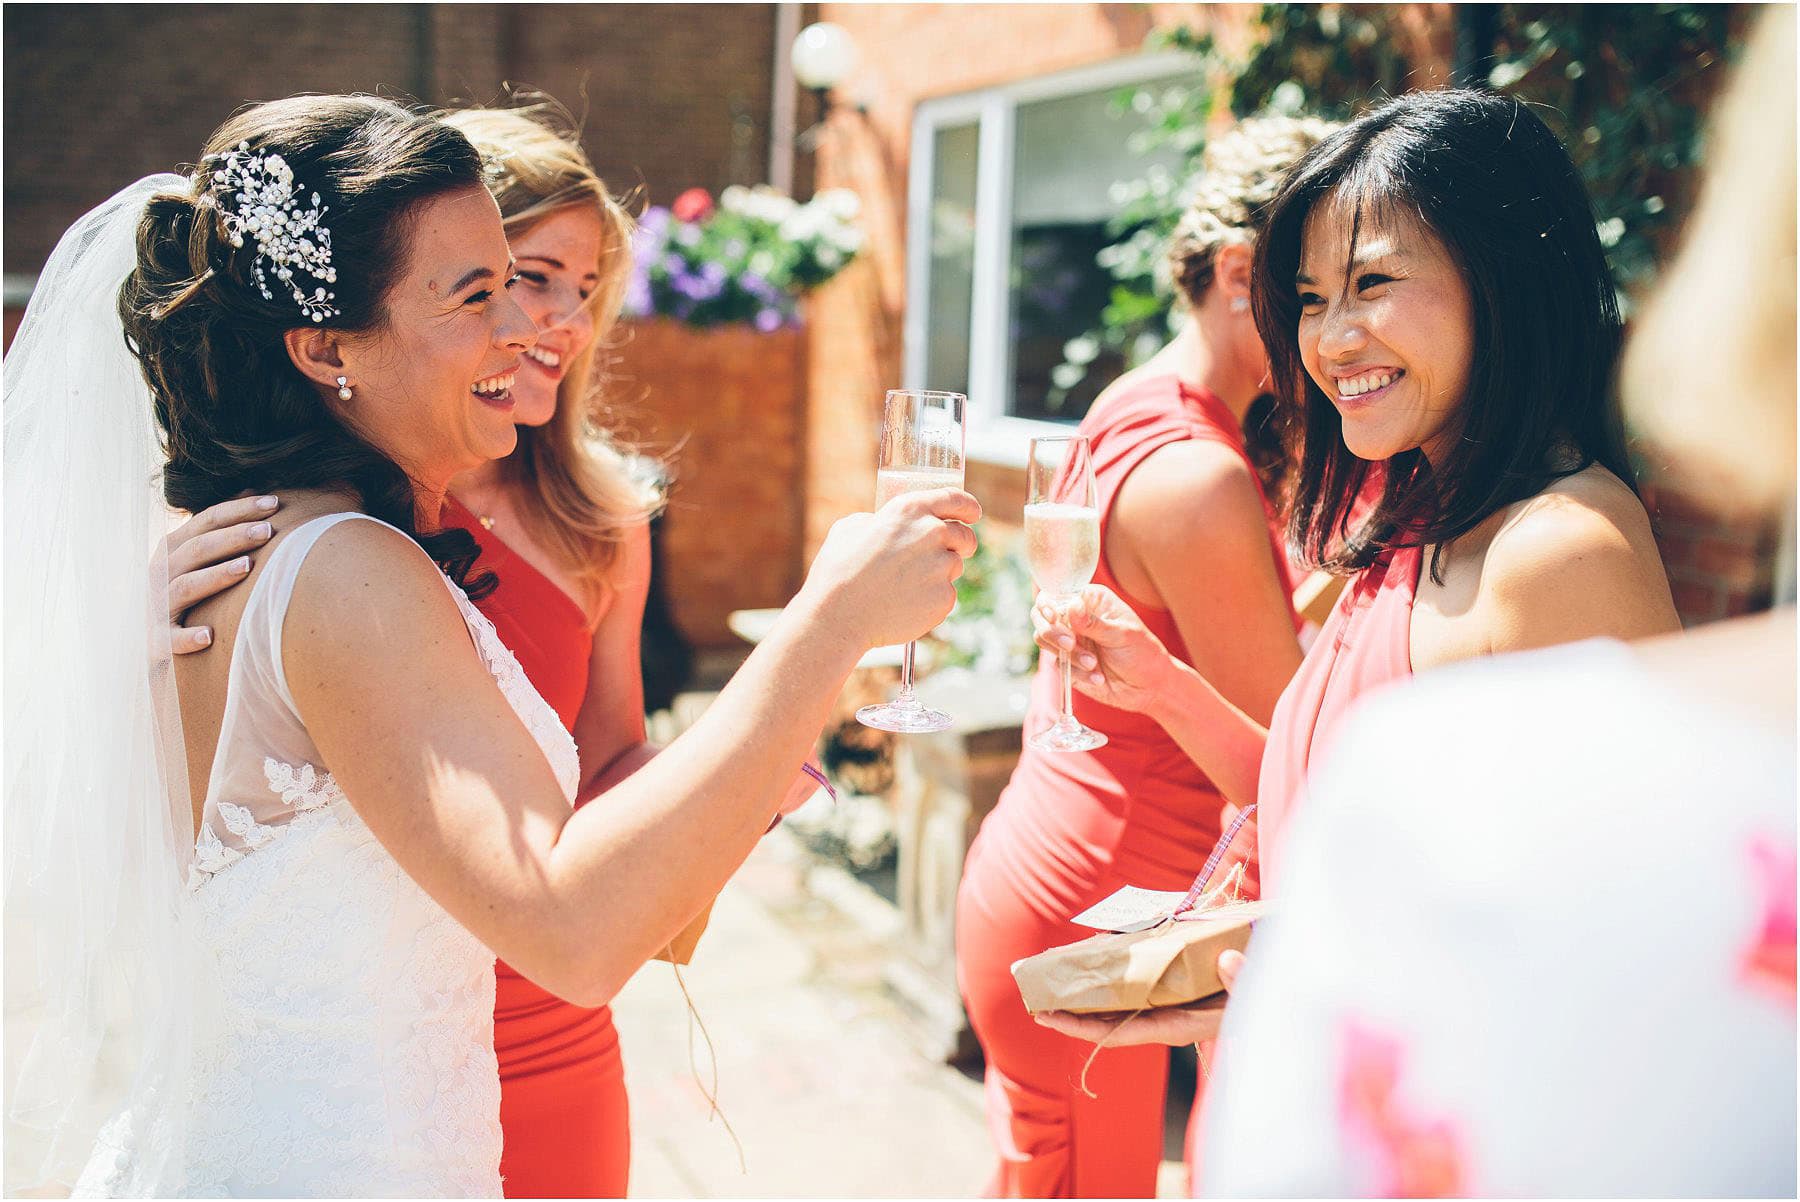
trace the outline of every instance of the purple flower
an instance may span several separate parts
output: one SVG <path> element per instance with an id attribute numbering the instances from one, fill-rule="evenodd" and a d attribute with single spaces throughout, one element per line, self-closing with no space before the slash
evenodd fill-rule
<path id="1" fill-rule="evenodd" d="M 782 294 L 767 278 L 756 272 L 745 272 L 738 281 L 745 292 L 767 304 L 772 304 L 779 300 Z"/>
<path id="2" fill-rule="evenodd" d="M 676 276 L 685 273 L 686 261 L 679 255 L 673 252 L 664 254 L 659 264 L 665 273 L 671 276 Z"/>
<path id="3" fill-rule="evenodd" d="M 647 272 L 639 265 L 635 265 L 629 277 L 623 303 L 623 309 L 626 315 L 632 317 L 642 317 L 650 315 L 654 309 L 654 302 Z"/>
<path id="4" fill-rule="evenodd" d="M 699 274 L 709 285 L 722 288 L 728 277 L 726 269 L 719 263 L 715 261 L 709 261 L 702 264 L 699 269 Z"/>
<path id="5" fill-rule="evenodd" d="M 692 247 L 700 241 L 702 236 L 701 231 L 697 225 L 683 223 L 675 227 L 675 240 L 685 247 Z"/>
<path id="6" fill-rule="evenodd" d="M 780 328 L 784 323 L 782 314 L 774 308 L 763 308 L 758 311 L 754 318 L 754 325 L 760 332 L 769 333 Z"/>
<path id="7" fill-rule="evenodd" d="M 669 209 L 659 206 L 650 206 L 644 213 L 639 221 L 639 228 L 653 233 L 659 236 L 665 232 L 671 220 L 671 215 Z"/>
<path id="8" fill-rule="evenodd" d="M 715 274 L 706 271 L 707 264 L 696 272 L 679 271 L 672 275 L 671 286 L 682 296 L 697 302 L 713 300 L 720 296 L 724 290 L 725 278 L 723 272 Z"/>

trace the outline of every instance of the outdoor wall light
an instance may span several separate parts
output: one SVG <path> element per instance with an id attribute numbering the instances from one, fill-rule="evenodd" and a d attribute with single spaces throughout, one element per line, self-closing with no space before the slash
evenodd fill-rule
<path id="1" fill-rule="evenodd" d="M 850 33 L 841 26 L 828 22 L 817 22 L 806 27 L 795 38 L 790 53 L 794 78 L 799 84 L 813 92 L 819 103 L 819 122 L 800 134 L 797 144 L 801 150 L 809 153 L 816 152 L 834 106 L 832 94 L 852 72 L 858 60 L 858 50 Z M 859 114 L 866 110 L 859 104 L 851 106 Z"/>
<path id="2" fill-rule="evenodd" d="M 848 31 L 833 22 L 819 22 L 808 26 L 797 35 L 790 51 L 795 78 L 804 87 L 819 92 L 824 92 L 836 87 L 848 76 L 856 64 L 858 53 L 855 43 Z"/>

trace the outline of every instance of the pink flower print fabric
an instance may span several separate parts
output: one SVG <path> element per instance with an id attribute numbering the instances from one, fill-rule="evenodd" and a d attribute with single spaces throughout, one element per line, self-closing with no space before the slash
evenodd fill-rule
<path id="1" fill-rule="evenodd" d="M 1403 1095 L 1406 1054 L 1401 1041 L 1355 1019 L 1345 1019 L 1339 1035 L 1342 1049 L 1338 1083 L 1338 1120 L 1345 1149 L 1369 1165 L 1368 1196 L 1423 1198 L 1462 1196 L 1469 1193 L 1464 1165 L 1463 1143 L 1453 1122 L 1409 1104 Z"/>
<path id="2" fill-rule="evenodd" d="M 1796 1000 L 1796 849 L 1764 833 L 1752 839 L 1749 852 L 1755 886 L 1761 891 L 1762 916 L 1758 930 L 1744 952 L 1741 969 L 1742 978 L 1749 987 L 1769 992 L 1785 1006 L 1791 1017 Z"/>

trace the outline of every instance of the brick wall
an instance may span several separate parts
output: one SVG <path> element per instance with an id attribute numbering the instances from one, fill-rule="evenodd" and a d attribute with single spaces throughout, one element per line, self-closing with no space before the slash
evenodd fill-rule
<path id="1" fill-rule="evenodd" d="M 764 335 L 744 325 L 696 331 L 669 320 L 632 322 L 623 329 L 611 368 L 609 423 L 647 450 L 666 455 L 676 481 L 664 522 L 663 547 L 667 557 L 666 591 L 682 634 L 698 648 L 742 646 L 725 625 L 731 610 L 785 605 L 799 583 L 801 418 L 804 342 L 801 331 L 790 329 Z"/>
<path id="2" fill-rule="evenodd" d="M 1676 605 L 1685 626 L 1739 616 L 1767 608 L 1771 604 L 1778 541 L 1785 535 L 1777 516 L 1723 519 L 1668 483 L 1651 477 L 1642 486 L 1651 514 Z"/>
<path id="3" fill-rule="evenodd" d="M 191 160 L 214 127 L 243 104 L 308 91 L 370 91 L 439 103 L 494 100 L 506 80 L 541 87 L 587 118 L 584 142 L 602 174 L 621 191 L 641 185 L 651 199 L 666 202 L 687 187 L 759 182 L 767 173 L 775 11 L 771 5 L 295 5 L 100 5 L 12 6 L 5 18 L 5 263 L 8 273 L 37 272 L 59 234 L 74 218 L 132 179 Z"/>

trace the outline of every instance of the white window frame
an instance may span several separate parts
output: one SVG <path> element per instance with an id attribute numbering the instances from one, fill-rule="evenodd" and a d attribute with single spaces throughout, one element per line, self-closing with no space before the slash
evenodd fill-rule
<path id="1" fill-rule="evenodd" d="M 1007 392 L 1007 337 L 1013 300 L 1008 285 L 1012 259 L 1011 201 L 1015 120 L 1019 104 L 1134 85 L 1195 70 L 1193 57 L 1179 51 L 1136 55 L 1017 81 L 985 90 L 921 102 L 915 110 L 911 132 L 907 220 L 907 303 L 904 325 L 903 381 L 906 387 L 942 386 L 926 380 L 927 328 L 926 299 L 929 295 L 931 203 L 936 132 L 942 128 L 975 122 L 979 130 L 969 362 L 967 459 L 1005 467 L 1024 467 L 1031 437 L 1067 432 L 1068 424 L 1010 416 L 999 409 Z"/>

